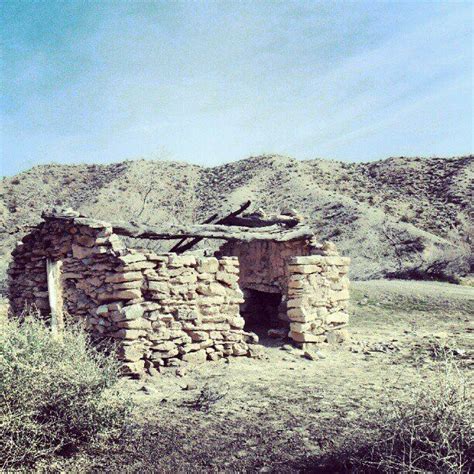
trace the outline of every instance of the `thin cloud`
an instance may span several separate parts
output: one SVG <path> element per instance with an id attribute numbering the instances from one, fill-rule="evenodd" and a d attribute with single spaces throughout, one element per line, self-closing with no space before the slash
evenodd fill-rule
<path id="1" fill-rule="evenodd" d="M 468 130 L 472 120 L 472 43 L 471 4 L 358 3 L 272 2 L 228 4 L 190 4 L 173 2 L 94 4 L 90 7 L 74 2 L 64 10 L 55 11 L 55 15 L 68 13 L 67 19 L 55 20 L 48 34 L 48 9 L 39 9 L 42 14 L 17 16 L 4 42 L 8 71 L 1 74 L 6 91 L 2 116 L 2 163 L 5 173 L 12 173 L 32 163 L 52 160 L 64 162 L 90 161 L 107 162 L 138 156 L 152 156 L 158 149 L 167 148 L 175 159 L 204 164 L 217 164 L 265 151 L 291 154 L 303 158 L 322 156 L 346 160 L 381 158 L 401 146 L 400 153 L 453 154 L 472 152 L 472 135 Z M 38 28 L 46 35 L 40 43 L 31 40 Z M 406 121 L 409 114 L 410 130 L 396 123 Z M 450 129 L 451 142 L 442 129 Z"/>

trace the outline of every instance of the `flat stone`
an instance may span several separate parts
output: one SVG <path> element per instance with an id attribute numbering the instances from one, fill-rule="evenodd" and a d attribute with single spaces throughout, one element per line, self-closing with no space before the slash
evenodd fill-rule
<path id="1" fill-rule="evenodd" d="M 201 363 L 205 362 L 207 358 L 207 354 L 205 350 L 202 349 L 194 352 L 189 352 L 185 354 L 183 354 L 182 359 L 183 360 L 190 363 L 194 364 L 195 363 Z"/>
<path id="2" fill-rule="evenodd" d="M 290 327 L 291 331 L 301 333 L 310 333 L 316 335 L 321 335 L 326 331 L 322 325 L 322 321 L 316 319 L 316 321 L 305 323 L 294 322 L 290 323 Z"/>
<path id="3" fill-rule="evenodd" d="M 145 319 L 132 319 L 134 320 L 130 320 L 122 321 L 117 323 L 117 326 L 121 328 L 132 329 L 151 329 L 151 321 L 149 321 Z"/>
<path id="4" fill-rule="evenodd" d="M 317 273 L 322 271 L 322 269 L 320 266 L 312 265 L 289 265 L 288 268 L 290 272 L 300 274 L 306 274 Z"/>
<path id="5" fill-rule="evenodd" d="M 171 266 L 192 266 L 196 264 L 196 257 L 193 255 L 170 255 L 169 257 L 168 264 Z"/>
<path id="6" fill-rule="evenodd" d="M 180 321 L 195 321 L 199 319 L 199 314 L 192 308 L 186 307 L 184 308 L 178 308 L 175 312 L 176 319 Z"/>
<path id="7" fill-rule="evenodd" d="M 335 313 L 330 313 L 325 316 L 325 322 L 328 324 L 343 324 L 348 323 L 349 319 L 349 315 L 347 313 L 341 312 L 333 312 Z"/>
<path id="8" fill-rule="evenodd" d="M 304 343 L 305 342 L 324 342 L 326 338 L 326 336 L 322 335 L 314 335 L 306 333 L 300 333 L 292 331 L 289 332 L 289 337 L 295 341 Z"/>
<path id="9" fill-rule="evenodd" d="M 126 306 L 121 310 L 121 314 L 124 320 L 132 320 L 137 319 L 142 317 L 144 313 L 144 308 L 142 305 L 138 304 L 133 304 L 135 305 Z"/>
<path id="10" fill-rule="evenodd" d="M 155 361 L 159 361 L 161 359 L 167 359 L 172 358 L 178 355 L 180 353 L 179 352 L 178 348 L 174 347 L 174 348 L 167 351 L 154 351 L 151 356 L 151 360 Z"/>
<path id="11" fill-rule="evenodd" d="M 155 263 L 151 261 L 139 261 L 141 262 L 137 262 L 128 264 L 119 267 L 115 270 L 119 271 L 128 272 L 147 269 L 151 269 L 156 267 Z"/>
<path id="12" fill-rule="evenodd" d="M 310 310 L 307 310 L 301 307 L 296 307 L 288 309 L 287 314 L 288 318 L 293 322 L 309 322 L 313 321 L 317 319 L 317 313 L 314 309 Z"/>
<path id="13" fill-rule="evenodd" d="M 113 286 L 113 290 L 115 291 L 129 289 L 140 289 L 142 284 L 141 280 L 137 280 L 135 281 L 123 282 L 119 283 L 115 283 Z"/>
<path id="14" fill-rule="evenodd" d="M 131 300 L 142 297 L 141 290 L 130 290 L 124 290 L 111 293 L 103 293 L 99 295 L 99 300 L 103 301 L 122 300 Z"/>
<path id="15" fill-rule="evenodd" d="M 140 253 L 129 253 L 118 258 L 119 261 L 125 264 L 133 263 L 147 260 L 146 256 Z"/>
<path id="16" fill-rule="evenodd" d="M 202 257 L 204 258 L 199 258 L 197 262 L 197 271 L 201 273 L 215 273 L 218 271 L 219 265 L 219 261 L 214 257 Z"/>
<path id="17" fill-rule="evenodd" d="M 325 262 L 329 265 L 345 266 L 350 264 L 350 257 L 332 256 L 329 256 L 325 257 Z"/>
<path id="18" fill-rule="evenodd" d="M 133 281 L 140 280 L 144 277 L 143 276 L 141 272 L 128 272 L 124 273 L 117 273 L 106 276 L 105 281 L 105 282 L 112 283 L 117 283 Z"/>
<path id="19" fill-rule="evenodd" d="M 238 275 L 234 274 L 230 274 L 226 272 L 222 272 L 218 271 L 216 274 L 216 280 L 222 282 L 231 287 L 236 285 L 239 279 Z"/>
<path id="20" fill-rule="evenodd" d="M 152 350 L 157 351 L 171 351 L 176 348 L 176 344 L 174 342 L 170 341 L 164 341 L 157 344 L 156 344 L 152 346 Z"/>
<path id="21" fill-rule="evenodd" d="M 170 289 L 170 286 L 168 282 L 156 281 L 149 281 L 148 284 L 148 289 L 153 291 L 156 292 L 165 294 L 169 293 Z"/>
<path id="22" fill-rule="evenodd" d="M 210 338 L 210 336 L 208 332 L 204 331 L 187 331 L 187 334 L 191 337 L 192 341 L 199 342 L 203 341 L 211 339 Z"/>
<path id="23" fill-rule="evenodd" d="M 308 256 L 299 256 L 293 257 L 289 259 L 289 264 L 292 265 L 316 265 L 322 262 L 325 257 L 320 255 L 312 255 Z"/>

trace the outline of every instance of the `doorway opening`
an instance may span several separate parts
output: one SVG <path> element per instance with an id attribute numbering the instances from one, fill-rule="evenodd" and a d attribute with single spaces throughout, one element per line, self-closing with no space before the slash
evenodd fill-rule
<path id="1" fill-rule="evenodd" d="M 287 327 L 287 324 L 279 318 L 279 313 L 281 312 L 282 294 L 280 293 L 265 292 L 252 289 L 243 289 L 244 297 L 244 302 L 240 308 L 241 315 L 245 320 L 245 330 L 253 332 L 261 338 L 267 338 L 269 329 L 275 329 Z"/>

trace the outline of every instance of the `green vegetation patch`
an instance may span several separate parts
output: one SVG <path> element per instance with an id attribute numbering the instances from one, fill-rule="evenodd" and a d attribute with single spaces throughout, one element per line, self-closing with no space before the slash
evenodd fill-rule
<path id="1" fill-rule="evenodd" d="M 113 356 L 97 351 L 91 344 L 87 335 L 78 327 L 70 327 L 66 329 L 61 340 L 55 339 L 46 324 L 28 315 L 22 322 L 15 320 L 4 322 L 0 327 L 0 457 L 3 463 L 2 468 L 25 467 L 54 454 L 69 454 L 74 452 L 82 445 L 117 438 L 123 431 L 130 409 L 130 402 L 119 391 L 118 365 Z"/>

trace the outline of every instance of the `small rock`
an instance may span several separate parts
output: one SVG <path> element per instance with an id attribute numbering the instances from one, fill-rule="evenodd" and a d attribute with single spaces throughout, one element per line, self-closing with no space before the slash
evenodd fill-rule
<path id="1" fill-rule="evenodd" d="M 138 390 L 140 391 L 146 393 L 144 394 L 150 395 L 153 391 L 154 390 L 150 387 L 146 385 L 144 385 Z"/>
<path id="2" fill-rule="evenodd" d="M 176 370 L 176 374 L 178 377 L 182 377 L 186 375 L 187 373 L 187 368 L 185 367 L 178 367 Z"/>
<path id="3" fill-rule="evenodd" d="M 288 330 L 284 328 L 279 328 L 277 329 L 269 329 L 267 333 L 267 334 L 269 337 L 277 339 L 278 338 L 283 338 L 287 336 Z"/>
<path id="4" fill-rule="evenodd" d="M 326 355 L 322 352 L 319 350 L 317 350 L 314 352 L 316 356 L 320 359 L 326 359 Z"/>
<path id="5" fill-rule="evenodd" d="M 309 351 L 305 351 L 303 355 L 304 357 L 305 358 L 309 360 L 314 361 L 318 360 L 319 358 L 316 354 L 316 353 Z"/>
<path id="6" fill-rule="evenodd" d="M 197 389 L 197 385 L 196 383 L 191 381 L 192 382 L 187 383 L 183 388 L 183 390 L 193 390 Z"/>

